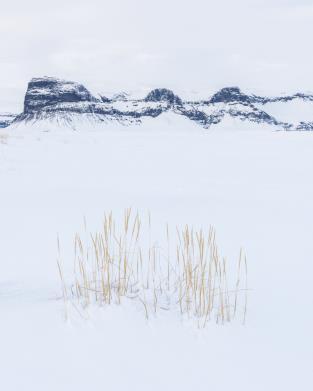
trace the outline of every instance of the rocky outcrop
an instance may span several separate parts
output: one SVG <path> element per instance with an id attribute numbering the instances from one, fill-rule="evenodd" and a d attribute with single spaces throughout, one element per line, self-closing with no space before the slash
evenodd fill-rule
<path id="1" fill-rule="evenodd" d="M 112 100 L 103 95 L 99 95 L 100 97 L 101 102 L 104 103 L 110 103 Z"/>
<path id="2" fill-rule="evenodd" d="M 313 122 L 300 122 L 300 123 L 297 127 L 296 129 L 298 130 L 305 131 L 313 131 Z"/>
<path id="3" fill-rule="evenodd" d="M 165 102 L 171 105 L 179 105 L 179 106 L 183 105 L 183 103 L 181 99 L 170 90 L 163 88 L 158 88 L 160 89 L 155 89 L 153 90 L 146 96 L 145 101 L 148 102 Z"/>
<path id="4" fill-rule="evenodd" d="M 264 102 L 264 98 L 253 95 L 247 95 L 241 92 L 241 90 L 237 87 L 228 87 L 222 89 L 213 95 L 209 102 L 209 103 L 213 104 L 218 103 L 232 103 L 237 102 L 248 104 L 258 103 L 262 103 Z"/>
<path id="5" fill-rule="evenodd" d="M 63 103 L 91 102 L 95 102 L 98 100 L 82 85 L 74 82 L 61 80 L 49 77 L 45 77 L 43 78 L 34 78 L 29 82 L 24 102 L 24 113 L 30 114 L 36 112 L 41 109 L 58 104 Z"/>

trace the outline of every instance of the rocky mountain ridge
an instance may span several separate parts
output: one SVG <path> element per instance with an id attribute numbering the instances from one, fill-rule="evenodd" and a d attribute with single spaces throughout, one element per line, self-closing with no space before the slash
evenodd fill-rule
<path id="1" fill-rule="evenodd" d="M 90 122 L 103 123 L 117 122 L 126 126 L 132 124 L 141 125 L 146 118 L 155 118 L 166 112 L 171 112 L 196 123 L 206 129 L 222 122 L 224 118 L 228 117 L 251 123 L 266 124 L 278 130 L 313 130 L 313 95 L 300 93 L 294 95 L 275 97 L 267 97 L 245 94 L 237 87 L 228 87 L 222 89 L 206 100 L 192 101 L 184 101 L 172 91 L 164 88 L 154 89 L 141 99 L 134 99 L 125 93 L 117 94 L 111 98 L 101 95 L 95 97 L 82 84 L 50 77 L 34 78 L 29 82 L 24 101 L 24 112 L 17 116 L 0 116 L 0 127 L 5 127 L 11 124 L 28 123 L 34 123 L 40 121 L 53 121 L 67 126 L 74 127 L 77 120 L 83 116 L 87 117 Z M 294 101 L 306 103 L 312 102 L 312 121 L 300 120 L 294 123 L 268 113 L 268 106 L 278 104 L 287 104 Z"/>

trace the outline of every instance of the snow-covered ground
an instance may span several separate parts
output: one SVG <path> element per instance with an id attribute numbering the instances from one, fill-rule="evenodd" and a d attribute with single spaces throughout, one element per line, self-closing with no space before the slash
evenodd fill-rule
<path id="1" fill-rule="evenodd" d="M 7 128 L 0 132 L 0 364 L 0 387 L 4 390 L 58 391 L 73 390 L 158 390 L 235 390 L 250 391 L 279 390 L 312 390 L 313 344 L 313 264 L 313 180 L 313 134 L 309 132 L 274 132 L 259 128 L 241 131 L 239 125 L 227 124 L 236 132 L 225 129 L 204 130 L 200 128 L 186 129 L 187 124 L 181 122 L 174 131 L 170 118 L 165 118 L 158 126 L 97 130 L 74 132 L 66 128 L 44 133 L 32 128 L 17 129 Z M 212 322 L 203 330 L 197 329 L 192 322 L 182 321 L 175 313 L 165 312 L 147 321 L 141 312 L 130 306 L 88 309 L 86 321 L 73 310 L 67 323 L 64 319 L 64 307 L 60 295 L 60 285 L 56 264 L 57 252 L 56 237 L 60 236 L 62 260 L 65 268 L 72 265 L 73 236 L 81 227 L 85 215 L 91 231 L 100 225 L 103 212 L 112 210 L 118 216 L 129 205 L 145 214 L 150 209 L 155 227 L 163 227 L 166 222 L 173 226 L 187 223 L 205 228 L 212 224 L 216 229 L 220 250 L 230 260 L 238 257 L 240 246 L 244 248 L 248 258 L 249 298 L 246 325 L 236 321 L 222 326 Z"/>

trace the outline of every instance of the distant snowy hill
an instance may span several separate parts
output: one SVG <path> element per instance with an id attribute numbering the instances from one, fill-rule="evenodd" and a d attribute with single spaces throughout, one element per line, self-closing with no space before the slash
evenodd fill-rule
<path id="1" fill-rule="evenodd" d="M 166 118 L 171 118 L 171 123 L 175 127 L 176 117 L 178 125 L 182 123 L 181 118 L 187 119 L 187 123 L 192 123 L 205 129 L 226 127 L 237 128 L 260 128 L 260 125 L 275 130 L 313 130 L 313 95 L 298 93 L 293 95 L 274 97 L 267 97 L 244 93 L 237 87 L 230 87 L 222 89 L 207 99 L 195 101 L 184 101 L 170 90 L 162 88 L 153 90 L 142 99 L 134 98 L 126 93 L 119 93 L 110 98 L 103 95 L 95 97 L 81 84 L 49 77 L 33 78 L 29 83 L 24 102 L 24 112 L 17 116 L 11 115 L 0 115 L 0 127 L 6 127 L 12 124 L 17 125 L 24 124 L 52 124 L 56 126 L 66 126 L 76 129 L 87 122 L 91 125 L 117 124 L 126 126 L 147 124 L 158 117 L 165 118 L 162 114 L 167 113 Z"/>

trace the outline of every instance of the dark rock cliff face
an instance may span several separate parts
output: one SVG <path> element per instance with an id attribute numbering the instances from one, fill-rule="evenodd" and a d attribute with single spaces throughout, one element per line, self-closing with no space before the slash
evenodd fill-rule
<path id="1" fill-rule="evenodd" d="M 211 100 L 209 102 L 214 104 L 215 103 L 219 103 L 221 102 L 226 103 L 237 102 L 250 104 L 257 103 L 262 103 L 264 102 L 264 98 L 253 95 L 247 95 L 241 92 L 241 90 L 237 87 L 228 87 L 222 89 L 212 96 Z"/>
<path id="2" fill-rule="evenodd" d="M 181 99 L 170 90 L 163 88 L 159 89 L 155 89 L 148 94 L 145 99 L 146 102 L 166 102 L 172 105 L 180 105 L 180 107 L 183 103 Z"/>
<path id="3" fill-rule="evenodd" d="M 24 112 L 16 118 L 13 122 L 47 120 L 70 124 L 74 118 L 79 121 L 83 116 L 87 116 L 89 120 L 97 122 L 106 122 L 115 121 L 127 125 L 134 123 L 141 124 L 146 117 L 155 118 L 166 112 L 171 112 L 175 115 L 180 115 L 198 124 L 204 128 L 208 128 L 223 121 L 224 117 L 228 116 L 253 123 L 267 124 L 278 130 L 313 130 L 313 122 L 300 122 L 296 125 L 281 121 L 266 112 L 266 104 L 276 102 L 286 102 L 296 99 L 313 102 L 313 95 L 299 94 L 271 98 L 245 94 L 237 87 L 229 87 L 221 89 L 208 100 L 192 102 L 184 101 L 170 90 L 164 88 L 154 89 L 143 99 L 133 99 L 126 93 L 120 93 L 110 99 L 102 95 L 97 99 L 81 84 L 49 77 L 33 79 L 29 82 L 24 103 Z M 0 119 L 0 127 L 5 125 L 1 125 L 1 116 Z"/>
<path id="4" fill-rule="evenodd" d="M 49 78 L 37 78 L 33 79 L 29 82 L 24 102 L 24 113 L 33 113 L 45 107 L 64 102 L 95 102 L 97 101 L 83 85 L 73 82 L 60 80 L 53 78 Z"/>

